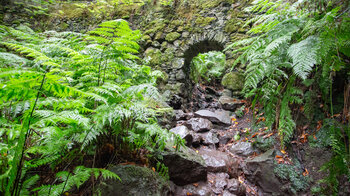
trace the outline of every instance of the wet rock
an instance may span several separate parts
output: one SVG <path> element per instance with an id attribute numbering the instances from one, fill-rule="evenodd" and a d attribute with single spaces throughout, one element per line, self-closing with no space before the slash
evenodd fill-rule
<path id="1" fill-rule="evenodd" d="M 208 183 L 203 182 L 199 182 L 198 185 L 194 186 L 193 184 L 187 185 L 183 187 L 180 187 L 176 189 L 174 195 L 183 196 L 187 195 L 200 196 L 212 196 L 213 194 L 213 193 L 211 189 L 207 184 Z"/>
<path id="2" fill-rule="evenodd" d="M 215 113 L 208 110 L 200 110 L 194 113 L 195 117 L 196 116 L 210 120 L 211 122 L 223 125 L 231 125 L 231 120 L 229 116 L 229 115 L 222 113 L 217 112 Z"/>
<path id="3" fill-rule="evenodd" d="M 225 190 L 222 195 L 223 196 L 236 196 L 236 195 L 229 192 L 230 191 Z"/>
<path id="4" fill-rule="evenodd" d="M 204 160 L 209 172 L 224 172 L 231 173 L 230 176 L 237 176 L 237 167 L 238 165 L 236 161 L 227 154 L 223 152 L 212 149 L 203 149 L 199 150 L 199 152 L 200 156 L 201 155 Z"/>
<path id="5" fill-rule="evenodd" d="M 185 74 L 181 68 L 176 74 L 176 80 L 181 80 L 185 79 Z"/>
<path id="6" fill-rule="evenodd" d="M 175 115 L 175 120 L 177 121 L 181 120 L 185 120 L 186 118 L 186 114 L 181 110 L 176 110 L 174 111 Z"/>
<path id="7" fill-rule="evenodd" d="M 186 145 L 189 146 L 192 144 L 193 137 L 189 129 L 185 126 L 180 126 L 176 127 L 170 130 L 170 132 L 172 132 L 178 135 L 183 139 L 186 141 Z"/>
<path id="8" fill-rule="evenodd" d="M 231 111 L 235 111 L 235 110 L 245 104 L 240 100 L 230 97 L 226 96 L 221 96 L 219 99 L 219 103 L 220 103 L 223 109 Z"/>
<path id="9" fill-rule="evenodd" d="M 227 144 L 233 137 L 234 139 L 234 136 L 235 134 L 231 132 L 227 131 L 226 131 L 219 133 L 218 137 L 219 139 L 219 144 Z"/>
<path id="10" fill-rule="evenodd" d="M 219 143 L 219 140 L 217 134 L 212 132 L 211 130 L 210 132 L 204 133 L 202 137 L 203 137 L 203 144 L 205 145 L 209 145 L 214 146 Z"/>
<path id="11" fill-rule="evenodd" d="M 203 132 L 211 130 L 213 127 L 212 123 L 208 120 L 203 118 L 192 118 L 186 122 L 186 126 L 190 129 L 196 132 Z"/>
<path id="12" fill-rule="evenodd" d="M 227 187 L 226 189 L 231 193 L 236 195 L 241 196 L 245 195 L 246 189 L 238 180 L 233 178 L 234 179 L 230 179 L 226 182 L 228 182 Z"/>
<path id="13" fill-rule="evenodd" d="M 113 166 L 108 169 L 117 174 L 121 179 L 121 181 L 117 180 L 106 180 L 100 184 L 101 195 L 108 196 L 116 196 L 120 195 L 133 196 L 150 195 L 161 196 L 170 194 L 170 190 L 171 190 L 169 182 L 165 180 L 155 172 L 148 168 L 144 167 L 137 166 L 131 165 L 116 165 L 118 166 Z"/>
<path id="14" fill-rule="evenodd" d="M 168 104 L 175 109 L 180 109 L 182 105 L 182 98 L 179 96 L 175 94 L 176 95 L 171 96 L 170 100 Z"/>
<path id="15" fill-rule="evenodd" d="M 227 181 L 229 177 L 229 175 L 225 173 L 215 173 L 214 179 L 214 183 L 213 186 L 214 184 L 213 192 L 216 194 L 222 194 L 227 185 Z"/>
<path id="16" fill-rule="evenodd" d="M 210 87 L 206 87 L 205 89 L 206 93 L 214 95 L 219 96 L 219 93 L 214 89 Z"/>
<path id="17" fill-rule="evenodd" d="M 246 165 L 246 168 L 244 172 L 248 179 L 249 180 L 253 183 L 260 187 L 263 192 L 267 194 L 276 193 L 280 193 L 283 187 L 279 179 L 275 176 L 274 171 L 274 167 L 275 167 L 273 162 L 274 158 L 274 150 L 272 149 L 252 159 L 248 159 L 245 161 Z"/>
<path id="18" fill-rule="evenodd" d="M 202 134 L 193 132 L 192 135 L 193 137 L 192 146 L 196 148 L 200 146 L 201 145 L 203 141 L 203 137 Z"/>
<path id="19" fill-rule="evenodd" d="M 207 168 L 205 162 L 201 156 L 191 149 L 187 147 L 182 147 L 178 150 L 173 149 L 172 144 L 166 144 L 166 150 L 163 154 L 163 162 L 168 168 L 170 180 L 174 182 L 177 185 L 184 185 L 200 181 L 206 181 L 207 177 Z"/>
<path id="20" fill-rule="evenodd" d="M 251 155 L 254 151 L 254 150 L 251 143 L 249 142 L 238 142 L 234 144 L 233 144 L 229 150 L 231 152 L 235 154 L 243 156 L 247 156 Z"/>

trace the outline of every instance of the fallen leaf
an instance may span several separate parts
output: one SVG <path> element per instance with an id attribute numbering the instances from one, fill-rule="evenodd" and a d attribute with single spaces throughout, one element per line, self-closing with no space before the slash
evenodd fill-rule
<path id="1" fill-rule="evenodd" d="M 263 139 L 271 137 L 271 136 L 275 134 L 273 132 L 267 135 L 263 136 Z"/>
<path id="2" fill-rule="evenodd" d="M 286 151 L 282 149 L 279 151 L 284 154 L 286 154 Z"/>
<path id="3" fill-rule="evenodd" d="M 284 158 L 282 156 L 278 155 L 276 155 L 275 158 Z"/>
<path id="4" fill-rule="evenodd" d="M 309 171 L 305 168 L 305 171 L 303 172 L 303 176 L 308 176 L 309 175 Z"/>
<path id="5" fill-rule="evenodd" d="M 258 132 L 256 132 L 256 133 L 252 135 L 252 138 L 256 137 L 258 134 Z"/>
<path id="6" fill-rule="evenodd" d="M 155 172 L 156 171 L 154 167 L 152 167 L 152 170 Z"/>

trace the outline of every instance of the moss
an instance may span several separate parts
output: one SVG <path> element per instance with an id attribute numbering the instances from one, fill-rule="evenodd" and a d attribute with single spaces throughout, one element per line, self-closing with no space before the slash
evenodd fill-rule
<path id="1" fill-rule="evenodd" d="M 150 64 L 153 65 L 160 65 L 162 61 L 162 59 L 161 61 L 163 55 L 162 54 L 160 50 L 158 49 L 152 48 L 148 48 L 145 52 L 145 57 L 149 57 L 151 58 L 150 60 Z"/>
<path id="2" fill-rule="evenodd" d="M 168 33 L 165 38 L 168 42 L 172 42 L 177 39 L 182 35 L 176 32 L 170 32 L 172 33 Z"/>
<path id="3" fill-rule="evenodd" d="M 155 36 L 155 40 L 159 40 L 164 39 L 163 32 L 157 32 Z"/>
<path id="4" fill-rule="evenodd" d="M 174 59 L 175 49 L 173 48 L 168 48 L 164 51 L 164 55 L 161 57 L 163 62 L 169 62 L 173 60 Z"/>
<path id="5" fill-rule="evenodd" d="M 166 24 L 166 21 L 164 20 L 155 20 L 151 22 L 146 28 L 147 30 L 143 33 L 146 34 L 151 34 L 156 33 L 161 30 L 165 28 Z"/>
<path id="6" fill-rule="evenodd" d="M 230 20 L 226 22 L 225 29 L 224 27 L 225 32 L 230 33 L 236 32 L 240 27 L 241 24 L 236 20 L 238 19 L 230 19 Z"/>
<path id="7" fill-rule="evenodd" d="M 214 17 L 199 17 L 195 20 L 195 24 L 200 25 L 198 26 L 203 27 L 208 25 L 213 21 L 217 19 Z"/>
<path id="8" fill-rule="evenodd" d="M 211 8 L 216 7 L 222 2 L 224 1 L 222 0 L 213 0 L 209 1 L 205 1 L 207 2 L 201 5 L 202 9 L 207 9 Z"/>
<path id="9" fill-rule="evenodd" d="M 180 20 L 173 20 L 173 22 L 172 20 L 170 24 L 176 27 L 184 24 L 184 21 Z"/>
<path id="10" fill-rule="evenodd" d="M 146 41 L 151 40 L 151 37 L 148 35 L 144 35 L 142 38 L 142 40 Z"/>
<path id="11" fill-rule="evenodd" d="M 229 72 L 231 73 L 227 73 L 223 78 L 221 84 L 226 88 L 234 91 L 238 90 L 242 90 L 244 85 L 244 76 L 241 74 L 237 72 Z"/>

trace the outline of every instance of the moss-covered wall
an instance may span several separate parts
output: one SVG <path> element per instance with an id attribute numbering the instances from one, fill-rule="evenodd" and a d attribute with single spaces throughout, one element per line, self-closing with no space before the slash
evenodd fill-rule
<path id="1" fill-rule="evenodd" d="M 84 2 L 60 3 L 50 8 L 49 15 L 40 18 L 40 23 L 36 22 L 37 28 L 64 31 L 68 31 L 85 32 L 93 28 L 101 22 L 107 20 L 122 18 L 129 21 L 132 28 L 141 30 L 143 34 L 141 45 L 142 46 L 141 55 L 146 58 L 150 58 L 150 64 L 153 68 L 161 70 L 167 74 L 167 80 L 160 85 L 164 91 L 169 90 L 173 93 L 183 96 L 188 92 L 188 82 L 189 64 L 192 58 L 200 52 L 206 52 L 212 50 L 221 50 L 237 40 L 247 37 L 246 33 L 248 28 L 243 26 L 250 16 L 243 11 L 251 0 L 178 0 L 176 5 L 154 5 L 153 3 L 145 4 L 124 4 L 114 0 L 106 0 L 88 3 Z M 228 62 L 232 62 L 234 58 L 231 51 L 227 51 L 226 54 Z M 14 19 L 8 14 L 4 14 L 7 19 Z"/>

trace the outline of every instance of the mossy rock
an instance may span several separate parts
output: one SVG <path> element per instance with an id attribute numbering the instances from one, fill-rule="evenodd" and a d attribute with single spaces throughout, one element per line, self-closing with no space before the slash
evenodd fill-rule
<path id="1" fill-rule="evenodd" d="M 196 24 L 202 27 L 209 25 L 212 21 L 216 20 L 216 18 L 214 17 L 198 17 L 195 21 Z"/>
<path id="2" fill-rule="evenodd" d="M 149 168 L 132 165 L 116 165 L 118 166 L 113 166 L 108 169 L 117 174 L 121 179 L 121 181 L 117 180 L 106 180 L 101 183 L 99 188 L 101 191 L 101 195 L 107 196 L 118 195 L 132 196 L 137 195 L 148 195 L 161 196 L 170 194 L 171 190 L 169 181 L 168 181 Z"/>
<path id="3" fill-rule="evenodd" d="M 241 73 L 235 72 L 231 72 L 226 74 L 225 74 L 221 82 L 224 87 L 231 90 L 236 91 L 242 90 L 244 86 L 244 77 Z"/>
<path id="4" fill-rule="evenodd" d="M 162 59 L 161 61 L 163 55 L 162 54 L 160 50 L 155 48 L 148 48 L 145 52 L 145 57 L 149 57 L 151 58 L 150 60 L 150 64 L 153 65 L 160 65 L 162 61 Z"/>
<path id="5" fill-rule="evenodd" d="M 151 34 L 156 33 L 161 30 L 165 28 L 166 24 L 166 21 L 164 20 L 155 20 L 151 22 L 146 29 L 148 29 L 143 33 L 146 34 Z"/>
<path id="6" fill-rule="evenodd" d="M 176 32 L 172 32 L 168 34 L 167 34 L 165 38 L 168 42 L 172 42 L 177 39 L 182 35 Z"/>
<path id="7" fill-rule="evenodd" d="M 236 20 L 238 19 L 232 19 L 228 21 L 227 20 L 224 30 L 226 31 L 224 32 L 231 33 L 238 31 L 238 30 L 240 27 L 241 26 L 242 26 L 239 21 Z"/>
<path id="8" fill-rule="evenodd" d="M 171 47 L 167 48 L 164 52 L 164 54 L 161 58 L 163 62 L 170 62 L 174 59 L 175 49 Z"/>

